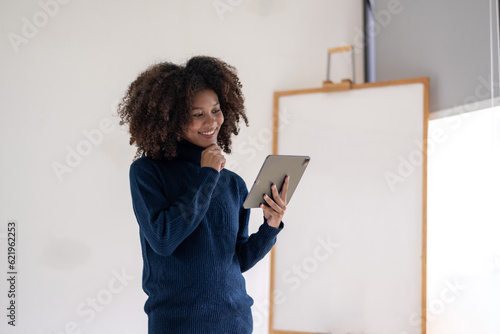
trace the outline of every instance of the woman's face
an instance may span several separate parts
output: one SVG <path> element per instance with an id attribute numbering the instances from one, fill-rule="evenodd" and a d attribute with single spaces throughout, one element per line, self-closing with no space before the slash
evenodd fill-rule
<path id="1" fill-rule="evenodd" d="M 220 106 L 217 94 L 212 89 L 204 89 L 196 94 L 194 98 L 192 107 L 190 111 L 190 122 L 183 134 L 183 138 L 192 143 L 201 147 L 206 147 L 217 143 L 217 138 L 219 131 L 224 119 Z"/>

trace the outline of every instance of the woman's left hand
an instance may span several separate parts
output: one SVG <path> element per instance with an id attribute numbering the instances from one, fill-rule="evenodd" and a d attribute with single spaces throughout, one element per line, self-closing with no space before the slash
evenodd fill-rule
<path id="1" fill-rule="evenodd" d="M 287 198 L 287 193 L 289 181 L 289 176 L 286 176 L 280 193 L 278 194 L 277 186 L 274 183 L 271 188 L 273 198 L 271 198 L 266 194 L 264 195 L 264 199 L 267 204 L 268 205 L 262 204 L 259 206 L 263 209 L 264 217 L 267 221 L 267 224 L 272 227 L 277 228 L 279 227 L 286 210 Z"/>

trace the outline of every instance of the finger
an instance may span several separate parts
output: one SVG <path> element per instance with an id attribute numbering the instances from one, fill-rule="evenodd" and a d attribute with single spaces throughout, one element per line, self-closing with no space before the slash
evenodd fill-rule
<path id="1" fill-rule="evenodd" d="M 278 227 L 279 226 L 275 226 L 277 222 L 281 222 L 282 220 L 283 215 L 281 215 L 273 210 L 273 209 L 263 204 L 259 205 L 263 210 L 263 214 L 264 218 L 270 226 Z"/>
<path id="2" fill-rule="evenodd" d="M 265 217 L 268 221 L 269 220 L 275 215 L 277 215 L 276 211 L 275 211 L 270 207 L 265 205 L 265 204 L 261 203 L 260 206 L 260 207 L 263 211 L 264 219 Z"/>
<path id="3" fill-rule="evenodd" d="M 285 178 L 284 182 L 282 186 L 281 192 L 280 193 L 281 199 L 286 206 L 287 202 L 287 193 L 289 184 L 290 176 L 287 175 Z"/>
<path id="4" fill-rule="evenodd" d="M 222 154 L 218 149 L 214 148 L 213 148 L 209 150 L 208 153 L 210 155 L 217 156 L 221 156 Z"/>
<path id="5" fill-rule="evenodd" d="M 221 152 L 221 148 L 217 145 L 216 144 L 212 144 L 206 148 L 205 151 L 212 153 Z"/>
<path id="6" fill-rule="evenodd" d="M 272 184 L 271 188 L 273 199 L 280 207 L 283 207 L 285 204 L 281 197 L 280 197 L 278 193 L 277 186 L 274 184 Z"/>
<path id="7" fill-rule="evenodd" d="M 203 152 L 210 152 L 214 149 L 215 145 L 216 144 L 212 144 L 208 146 L 208 148 L 207 146 Z"/>
<path id="8" fill-rule="evenodd" d="M 277 205 L 266 193 L 264 196 L 264 199 L 269 206 L 270 207 L 276 212 L 282 214 L 280 213 L 284 213 L 283 207 L 282 209 L 279 205 Z"/>

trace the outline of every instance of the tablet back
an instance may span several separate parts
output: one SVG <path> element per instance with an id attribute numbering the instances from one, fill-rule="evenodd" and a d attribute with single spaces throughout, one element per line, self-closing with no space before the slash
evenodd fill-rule
<path id="1" fill-rule="evenodd" d="M 272 198 L 271 185 L 275 183 L 280 193 L 285 177 L 289 174 L 290 178 L 287 194 L 287 203 L 289 203 L 292 196 L 310 160 L 309 156 L 274 155 L 269 155 L 265 160 L 263 165 L 243 205 L 245 209 L 252 208 L 258 208 L 261 203 L 265 203 L 262 195 L 266 194 Z"/>

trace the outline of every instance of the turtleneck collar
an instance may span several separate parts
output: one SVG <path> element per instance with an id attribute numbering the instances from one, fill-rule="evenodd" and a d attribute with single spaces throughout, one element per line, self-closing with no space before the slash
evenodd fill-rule
<path id="1" fill-rule="evenodd" d="M 201 154 L 205 148 L 201 147 L 190 142 L 182 138 L 178 143 L 177 148 L 177 152 L 176 159 L 195 163 L 200 165 L 201 159 Z"/>

